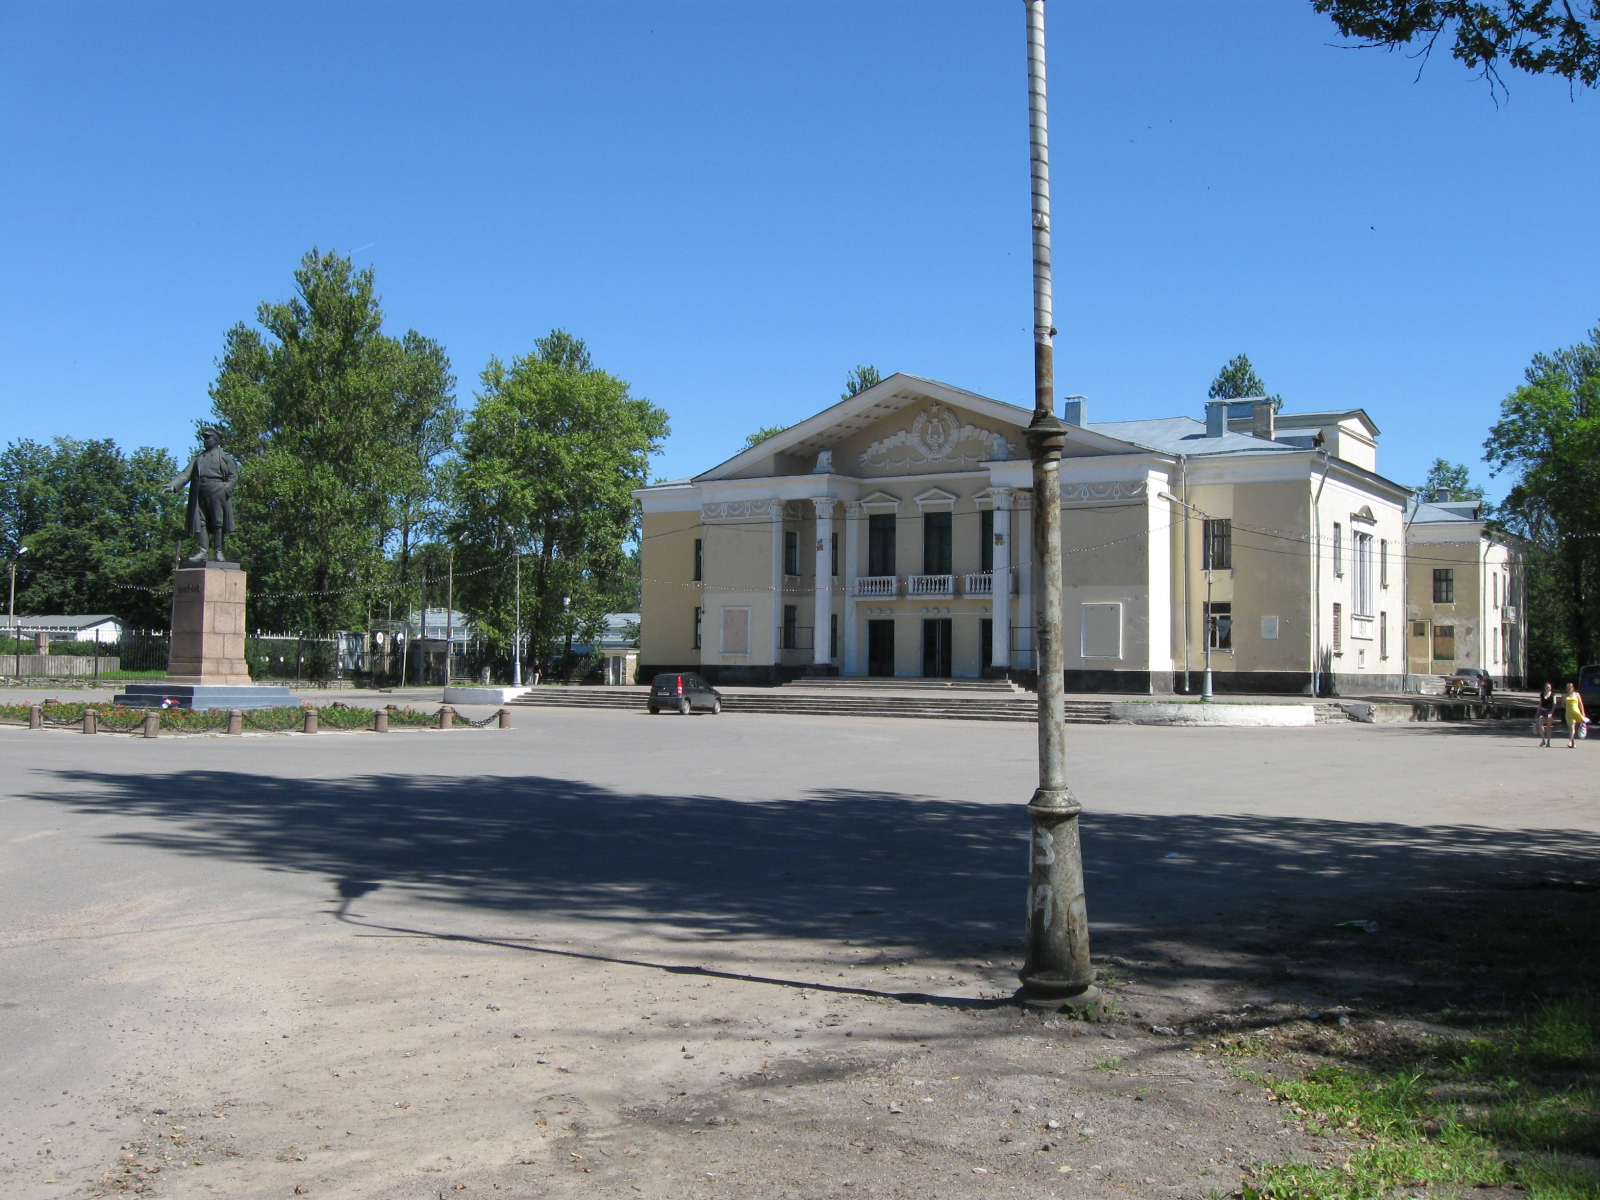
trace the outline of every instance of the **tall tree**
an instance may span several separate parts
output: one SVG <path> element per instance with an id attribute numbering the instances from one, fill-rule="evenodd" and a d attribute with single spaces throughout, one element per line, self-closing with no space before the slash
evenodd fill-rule
<path id="1" fill-rule="evenodd" d="M 1472 483 L 1469 470 L 1465 465 L 1452 463 L 1440 458 L 1435 458 L 1425 479 L 1417 488 L 1418 497 L 1425 501 L 1442 492 L 1447 493 L 1451 500 L 1483 500 L 1485 493 L 1484 487 Z"/>
<path id="2" fill-rule="evenodd" d="M 1251 397 L 1262 397 L 1272 399 L 1275 409 L 1282 409 L 1282 397 L 1267 395 L 1265 386 L 1255 371 L 1246 354 L 1239 354 L 1224 365 L 1210 386 L 1207 394 L 1210 399 L 1233 400 Z"/>
<path id="3" fill-rule="evenodd" d="M 9 561 L 21 546 L 28 551 L 18 559 L 17 612 L 75 614 L 106 613 L 117 615 L 134 627 L 166 627 L 170 614 L 172 561 L 182 533 L 184 500 L 160 490 L 178 469 L 168 452 L 145 446 L 125 455 L 112 440 L 57 439 L 48 445 L 25 440 L 11 443 L 0 455 L 0 561 Z"/>
<path id="4" fill-rule="evenodd" d="M 386 580 L 385 549 L 398 539 L 403 563 L 411 538 L 430 513 L 436 465 L 452 440 L 457 423 L 448 361 L 438 344 L 412 331 L 399 340 L 382 333 L 382 312 L 370 269 L 357 271 L 349 259 L 312 248 L 295 273 L 296 295 L 288 301 L 258 306 L 259 331 L 240 324 L 228 331 L 218 377 L 211 389 L 214 414 L 228 448 L 241 464 L 235 499 L 239 528 L 233 545 L 253 574 L 252 624 L 301 629 L 329 629 L 362 625 L 371 591 Z"/>
<path id="5" fill-rule="evenodd" d="M 1502 86 L 1497 68 L 1503 63 L 1530 74 L 1551 74 L 1588 87 L 1600 80 L 1600 0 L 1432 0 L 1311 0 L 1314 10 L 1330 16 L 1343 35 L 1362 40 L 1367 46 L 1394 50 L 1414 45 L 1425 60 L 1442 37 L 1450 42 L 1452 56 L 1487 80 L 1494 89 Z"/>
<path id="6" fill-rule="evenodd" d="M 1515 481 L 1500 509 L 1503 522 L 1530 542 L 1527 626 L 1530 631 L 1530 671 L 1556 679 L 1595 659 L 1600 646 L 1600 327 L 1582 343 L 1535 357 L 1525 372 L 1525 382 L 1502 400 L 1500 417 L 1485 443 L 1485 457 L 1495 473 L 1512 472 Z"/>
<path id="7" fill-rule="evenodd" d="M 859 365 L 847 375 L 845 390 L 841 395 L 842 400 L 847 399 L 881 382 L 883 377 L 873 365 Z"/>
<path id="8" fill-rule="evenodd" d="M 514 547 L 524 551 L 522 621 L 533 654 L 544 659 L 561 656 L 572 641 L 595 636 L 630 572 L 628 549 L 638 532 L 637 506 L 631 491 L 647 483 L 649 462 L 669 433 L 667 415 L 648 401 L 631 395 L 627 384 L 593 365 L 584 342 L 559 329 L 536 341 L 534 353 L 505 364 L 493 358 L 482 372 L 477 402 L 463 429 L 460 467 L 453 480 L 455 508 L 450 534 L 457 542 L 458 600 L 491 635 L 507 641 L 516 623 L 510 566 Z"/>

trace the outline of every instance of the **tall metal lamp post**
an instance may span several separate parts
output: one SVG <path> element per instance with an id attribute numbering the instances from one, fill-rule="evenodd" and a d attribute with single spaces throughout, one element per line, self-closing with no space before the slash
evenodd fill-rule
<path id="1" fill-rule="evenodd" d="M 15 610 L 15 582 L 17 565 L 22 555 L 26 554 L 26 547 L 19 545 L 10 565 L 9 599 L 8 606 L 16 662 L 15 667 L 17 679 L 21 677 L 20 660 L 20 639 Z"/>
<path id="2" fill-rule="evenodd" d="M 1065 444 L 1066 425 L 1054 412 L 1053 341 L 1048 146 L 1043 0 L 1025 0 L 1028 55 L 1033 237 L 1035 412 L 1026 434 L 1033 466 L 1034 552 L 1040 582 L 1035 591 L 1039 785 L 1029 803 L 1030 840 L 1025 962 L 1020 974 L 1023 1004 L 1040 1008 L 1085 1007 L 1101 999 L 1090 962 L 1087 915 L 1078 818 L 1082 808 L 1067 785 L 1064 716 L 1064 648 L 1063 643 L 1060 461 Z"/>
<path id="3" fill-rule="evenodd" d="M 504 528 L 512 541 L 515 560 L 515 600 L 513 652 L 513 673 L 512 686 L 517 687 L 523 686 L 522 663 L 522 638 L 520 596 L 520 569 L 522 553 L 520 541 L 508 523 Z"/>

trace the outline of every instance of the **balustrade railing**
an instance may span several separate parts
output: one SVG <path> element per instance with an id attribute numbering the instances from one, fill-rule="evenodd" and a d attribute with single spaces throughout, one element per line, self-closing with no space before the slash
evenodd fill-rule
<path id="1" fill-rule="evenodd" d="M 949 574 L 925 574 L 909 576 L 907 594 L 911 597 L 948 597 L 954 595 L 954 576 Z"/>
<path id="2" fill-rule="evenodd" d="M 993 594 L 993 576 L 991 572 L 968 573 L 964 580 L 964 594 L 968 596 L 989 596 Z"/>
<path id="3" fill-rule="evenodd" d="M 885 598 L 897 597 L 899 593 L 898 576 L 869 576 L 856 578 L 856 597 Z"/>

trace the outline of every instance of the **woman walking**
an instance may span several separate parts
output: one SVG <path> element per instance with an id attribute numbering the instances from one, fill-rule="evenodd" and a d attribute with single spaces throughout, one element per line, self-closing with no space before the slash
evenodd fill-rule
<path id="1" fill-rule="evenodd" d="M 1552 683 L 1545 682 L 1539 698 L 1536 716 L 1536 730 L 1540 738 L 1540 748 L 1548 748 L 1551 744 L 1551 735 L 1555 718 L 1557 699 Z"/>
<path id="2" fill-rule="evenodd" d="M 1569 748 L 1575 748 L 1575 743 L 1580 735 L 1580 726 L 1587 727 L 1588 719 L 1582 696 L 1576 689 L 1575 683 L 1567 683 L 1564 699 L 1566 721 L 1569 728 Z M 1582 736 L 1586 736 L 1585 730 Z"/>

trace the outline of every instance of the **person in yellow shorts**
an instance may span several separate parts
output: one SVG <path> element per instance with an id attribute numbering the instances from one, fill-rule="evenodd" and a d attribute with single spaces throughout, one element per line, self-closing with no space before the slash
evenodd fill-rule
<path id="1" fill-rule="evenodd" d="M 1582 697 L 1573 683 L 1567 683 L 1564 697 L 1565 715 L 1569 731 L 1569 748 L 1574 748 L 1576 741 L 1580 735 L 1580 728 L 1587 726 L 1589 721 Z M 1583 736 L 1587 736 L 1585 731 Z"/>

